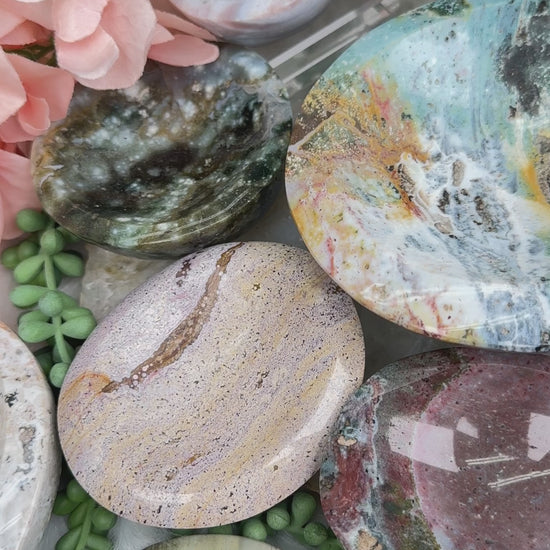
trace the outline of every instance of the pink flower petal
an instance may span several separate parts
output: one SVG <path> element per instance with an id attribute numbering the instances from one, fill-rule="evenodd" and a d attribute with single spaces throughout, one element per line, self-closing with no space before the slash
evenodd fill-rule
<path id="1" fill-rule="evenodd" d="M 40 204 L 33 187 L 30 168 L 30 160 L 20 155 L 0 149 L 0 216 L 3 220 L 3 228 L 0 228 L 0 239 L 13 239 L 21 234 L 15 223 L 15 218 L 18 211 L 24 208 L 31 208 L 40 209 Z"/>
<path id="2" fill-rule="evenodd" d="M 44 98 L 47 102 L 49 106 L 51 120 L 57 120 L 63 118 L 66 114 L 74 89 L 74 80 L 70 74 L 61 69 L 37 63 L 15 54 L 8 54 L 8 57 L 23 83 L 26 93 L 32 96 Z"/>
<path id="3" fill-rule="evenodd" d="M 201 39 L 190 35 L 177 34 L 172 41 L 151 46 L 149 53 L 149 58 L 171 65 L 182 66 L 200 65 L 212 62 L 219 56 L 219 50 L 217 46 L 204 41 Z"/>
<path id="4" fill-rule="evenodd" d="M 115 41 L 119 49 L 119 55 L 112 67 L 104 76 L 97 78 L 90 78 L 77 76 L 77 80 L 86 86 L 96 89 L 113 89 L 126 88 L 134 84 L 142 75 L 148 52 L 155 29 L 156 19 L 154 12 L 148 0 L 110 0 L 103 12 L 101 26 Z"/>
<path id="5" fill-rule="evenodd" d="M 38 136 L 45 132 L 50 127 L 50 111 L 48 103 L 44 98 L 35 97 L 31 95 L 27 95 L 27 103 L 18 111 L 17 116 L 18 121 L 24 131 L 33 136 Z"/>
<path id="6" fill-rule="evenodd" d="M 93 34 L 99 25 L 101 20 L 103 11 L 109 0 L 55 0 L 53 7 L 53 12 L 54 24 L 57 37 L 66 42 L 73 42 L 87 37 Z"/>
<path id="7" fill-rule="evenodd" d="M 22 23 L 13 29 L 11 32 L 7 33 L 0 38 L 0 43 L 4 46 L 23 46 L 29 44 L 43 42 L 47 41 L 50 36 L 51 32 L 37 24 L 27 20 Z"/>
<path id="8" fill-rule="evenodd" d="M 0 124 L 16 113 L 24 104 L 26 100 L 26 93 L 18 74 L 12 65 L 9 56 L 0 48 L 0 73 L 2 77 L 0 80 Z"/>
<path id="9" fill-rule="evenodd" d="M 5 9 L 0 5 L 0 38 L 11 32 L 22 23 L 25 21 L 25 18 L 11 12 Z"/>
<path id="10" fill-rule="evenodd" d="M 111 69 L 119 56 L 119 49 L 114 39 L 103 28 L 99 27 L 92 35 L 76 42 L 66 42 L 56 36 L 55 42 L 58 65 L 73 74 L 77 80 L 88 79 L 94 79 L 102 77 Z"/>
<path id="11" fill-rule="evenodd" d="M 36 23 L 48 29 L 53 30 L 52 3 L 55 0 L 0 0 L 0 7 L 12 13 Z"/>
<path id="12" fill-rule="evenodd" d="M 157 20 L 159 24 L 170 29 L 178 30 L 183 33 L 195 36 L 206 40 L 217 41 L 216 37 L 208 31 L 189 21 L 177 15 L 163 11 L 155 10 L 157 16 Z"/>
<path id="13" fill-rule="evenodd" d="M 174 35 L 164 27 L 157 23 L 151 40 L 151 44 L 157 44 L 161 43 L 166 42 L 173 39 Z"/>

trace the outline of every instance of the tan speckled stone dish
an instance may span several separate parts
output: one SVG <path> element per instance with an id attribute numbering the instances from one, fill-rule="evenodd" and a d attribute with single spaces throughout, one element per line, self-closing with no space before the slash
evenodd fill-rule
<path id="1" fill-rule="evenodd" d="M 193 528 L 219 525 L 241 520 L 261 512 L 288 496 L 314 474 L 324 457 L 326 439 L 343 403 L 362 381 L 364 369 L 364 346 L 359 319 L 352 300 L 334 285 L 305 250 L 279 244 L 255 242 L 219 245 L 177 261 L 130 294 L 93 332 L 73 362 L 62 389 L 57 412 L 60 438 L 68 463 L 79 482 L 99 503 L 130 520 L 163 527 Z"/>

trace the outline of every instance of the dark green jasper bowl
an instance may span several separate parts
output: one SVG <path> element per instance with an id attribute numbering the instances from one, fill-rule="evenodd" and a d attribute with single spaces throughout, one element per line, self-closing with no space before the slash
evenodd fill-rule
<path id="1" fill-rule="evenodd" d="M 223 46 L 218 61 L 204 66 L 181 68 L 149 63 L 142 77 L 131 89 L 100 91 L 80 87 L 76 89 L 67 117 L 34 142 L 32 154 L 34 183 L 44 209 L 58 222 L 84 240 L 124 254 L 141 257 L 178 257 L 200 248 L 230 239 L 261 214 L 270 202 L 278 183 L 282 183 L 284 163 L 292 122 L 291 107 L 284 87 L 267 62 L 255 52 Z"/>

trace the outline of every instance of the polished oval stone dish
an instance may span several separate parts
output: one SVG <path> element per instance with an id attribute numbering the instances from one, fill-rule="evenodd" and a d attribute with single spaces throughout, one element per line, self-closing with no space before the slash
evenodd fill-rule
<path id="1" fill-rule="evenodd" d="M 0 549 L 5 550 L 31 550 L 37 547 L 49 520 L 59 481 L 61 455 L 56 435 L 53 397 L 48 384 L 37 361 L 25 345 L 7 326 L 0 322 Z"/>
<path id="2" fill-rule="evenodd" d="M 80 87 L 75 93 L 67 117 L 34 143 L 32 155 L 34 181 L 44 209 L 61 224 L 83 239 L 128 255 L 158 257 L 179 257 L 198 248 L 228 240 L 259 215 L 270 202 L 276 186 L 282 181 L 282 172 L 291 127 L 291 107 L 282 84 L 264 59 L 255 53 L 231 47 L 224 47 L 217 62 L 197 67 L 179 68 L 156 64 L 147 65 L 144 77 L 131 88 L 115 91 L 97 91 Z"/>
<path id="3" fill-rule="evenodd" d="M 249 539 L 242 537 L 226 535 L 191 535 L 156 544 L 147 548 L 146 550 L 277 550 L 275 547 L 259 541 Z"/>
<path id="4" fill-rule="evenodd" d="M 384 549 L 462 550 L 484 548 L 515 549 L 543 549 L 550 539 L 550 521 L 547 514 L 550 498 L 550 356 L 519 354 L 461 348 L 455 348 L 418 355 L 387 366 L 360 388 L 343 409 L 333 437 L 330 457 L 321 467 L 321 499 L 326 518 L 347 550 Z"/>
<path id="5" fill-rule="evenodd" d="M 319 468 L 329 431 L 343 403 L 362 381 L 364 369 L 364 345 L 359 320 L 353 302 L 326 276 L 305 250 L 272 243 L 232 243 L 219 245 L 177 261 L 130 294 L 92 333 L 74 360 L 62 388 L 58 406 L 58 426 L 62 447 L 72 472 L 94 499 L 119 515 L 141 523 L 174 528 L 196 528 L 231 523 L 260 513 L 298 489 Z"/>
<path id="6" fill-rule="evenodd" d="M 287 194 L 292 213 L 308 248 L 325 271 L 361 304 L 385 318 L 417 332 L 448 341 L 518 351 L 549 350 L 550 335 L 550 246 L 549 168 L 550 75 L 548 71 L 550 18 L 548 3 L 528 0 L 473 2 L 443 0 L 392 20 L 365 35 L 335 62 L 312 89 L 297 120 L 287 160 Z"/>
<path id="7" fill-rule="evenodd" d="M 287 0 L 283 2 L 275 0 L 263 0 L 259 2 L 255 0 L 172 0 L 173 4 L 179 8 L 187 17 L 218 36 L 230 42 L 247 45 L 252 45 L 265 43 L 281 37 L 314 18 L 328 4 L 328 0 Z"/>

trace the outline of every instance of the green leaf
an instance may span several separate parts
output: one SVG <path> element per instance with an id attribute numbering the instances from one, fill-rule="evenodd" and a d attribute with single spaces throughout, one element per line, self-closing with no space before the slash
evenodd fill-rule
<path id="1" fill-rule="evenodd" d="M 36 255 L 25 259 L 16 266 L 13 272 L 13 276 L 16 282 L 22 284 L 29 283 L 39 274 L 42 269 L 44 261 L 44 257 L 40 255 Z"/>
<path id="2" fill-rule="evenodd" d="M 42 342 L 54 336 L 56 330 L 54 326 L 47 322 L 35 320 L 28 321 L 20 325 L 18 329 L 18 335 L 24 342 L 31 343 L 37 343 Z"/>
<path id="3" fill-rule="evenodd" d="M 328 539 L 328 531 L 326 527 L 320 523 L 316 522 L 311 522 L 306 525 L 303 532 L 304 540 L 308 545 L 316 547 L 320 545 Z"/>
<path id="4" fill-rule="evenodd" d="M 54 317 L 61 314 L 64 308 L 63 293 L 55 290 L 50 290 L 42 296 L 38 302 L 38 306 L 41 312 L 50 317 Z"/>
<path id="5" fill-rule="evenodd" d="M 64 275 L 72 277 L 81 277 L 84 272 L 84 262 L 79 256 L 74 253 L 66 252 L 59 252 L 53 256 L 53 263 Z"/>
<path id="6" fill-rule="evenodd" d="M 72 501 L 63 493 L 59 493 L 56 498 L 54 502 L 53 510 L 52 510 L 55 515 L 64 516 L 70 514 L 78 505 L 78 503 Z"/>
<path id="7" fill-rule="evenodd" d="M 39 246 L 34 242 L 29 239 L 21 242 L 17 247 L 17 253 L 19 262 L 24 260 L 39 253 Z"/>
<path id="8" fill-rule="evenodd" d="M 53 365 L 50 370 L 48 377 L 51 383 L 54 387 L 61 388 L 62 385 L 69 368 L 69 364 L 67 363 L 60 362 Z"/>
<path id="9" fill-rule="evenodd" d="M 40 245 L 41 249 L 45 254 L 49 255 L 53 255 L 59 253 L 65 247 L 65 242 L 63 236 L 57 229 L 53 228 L 49 228 L 41 235 L 40 240 Z"/>
<path id="10" fill-rule="evenodd" d="M 15 306 L 22 308 L 30 307 L 36 304 L 39 300 L 48 290 L 47 288 L 35 285 L 20 285 L 11 291 L 9 295 L 10 299 Z"/>
<path id="11" fill-rule="evenodd" d="M 69 480 L 66 490 L 66 494 L 69 499 L 74 502 L 79 503 L 83 502 L 90 498 L 86 492 L 75 479 Z"/>
<path id="12" fill-rule="evenodd" d="M 81 307 L 70 307 L 63 310 L 61 314 L 62 318 L 66 321 L 71 319 L 84 316 L 88 316 L 93 317 L 93 313 L 87 308 Z"/>
<path id="13" fill-rule="evenodd" d="M 116 524 L 117 518 L 115 514 L 108 510 L 100 506 L 99 506 L 92 512 L 92 525 L 99 530 L 103 531 L 111 529 Z"/>
<path id="14" fill-rule="evenodd" d="M 66 320 L 60 327 L 63 334 L 71 338 L 82 339 L 86 339 L 96 326 L 95 318 L 85 315 Z"/>
<path id="15" fill-rule="evenodd" d="M 45 229 L 48 223 L 49 219 L 47 215 L 41 212 L 30 209 L 23 209 L 16 214 L 16 224 L 23 232 L 36 232 Z"/>
<path id="16" fill-rule="evenodd" d="M 69 531 L 59 539 L 55 547 L 55 550 L 74 550 L 77 546 L 80 536 L 82 529 L 81 525 L 76 528 Z"/>
<path id="17" fill-rule="evenodd" d="M 16 267 L 20 260 L 17 253 L 17 249 L 16 245 L 11 247 L 7 248 L 1 253 L 0 262 L 8 269 L 12 270 Z"/>
<path id="18" fill-rule="evenodd" d="M 292 524 L 302 527 L 313 517 L 317 507 L 317 502 L 314 496 L 305 492 L 296 492 L 292 498 L 291 503 L 291 508 Z"/>
<path id="19" fill-rule="evenodd" d="M 241 535 L 245 537 L 260 541 L 266 540 L 268 535 L 266 527 L 260 519 L 256 517 L 247 520 L 242 523 L 242 531 Z"/>
<path id="20" fill-rule="evenodd" d="M 87 540 L 86 544 L 86 548 L 90 550 L 112 550 L 113 546 L 111 542 L 105 537 L 101 535 L 90 533 Z"/>
<path id="21" fill-rule="evenodd" d="M 69 529 L 74 529 L 74 528 L 83 524 L 87 513 L 89 505 L 88 506 L 89 499 L 86 500 L 78 504 L 72 512 L 71 512 L 67 522 Z"/>
<path id="22" fill-rule="evenodd" d="M 286 529 L 290 524 L 290 515 L 287 509 L 282 505 L 278 505 L 268 510 L 266 514 L 266 520 L 269 527 L 276 531 Z"/>

